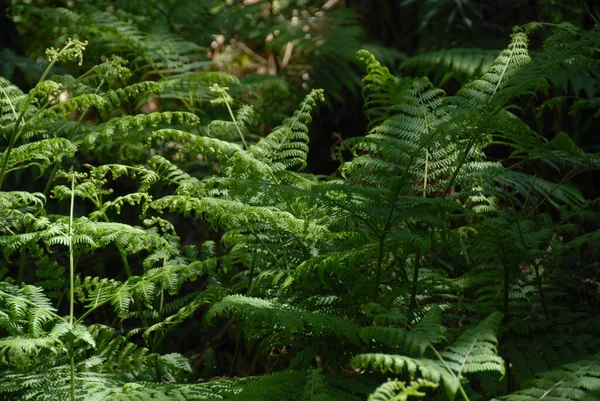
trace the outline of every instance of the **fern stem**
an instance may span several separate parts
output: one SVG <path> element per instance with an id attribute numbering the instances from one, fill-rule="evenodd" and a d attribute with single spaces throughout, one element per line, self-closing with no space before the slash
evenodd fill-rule
<path id="1" fill-rule="evenodd" d="M 117 247 L 126 273 L 128 278 L 130 278 L 133 276 L 130 265 L 127 259 L 127 256 L 125 252 L 121 247 Z M 139 313 L 142 324 L 145 330 L 149 327 L 148 322 L 146 318 L 143 314 L 143 310 L 138 296 L 134 294 L 133 298 Z M 154 346 L 152 350 L 154 353 Z"/>
<path id="2" fill-rule="evenodd" d="M 74 202 L 75 198 L 74 194 L 75 182 L 75 177 L 74 174 L 71 178 L 71 198 L 70 203 L 69 226 L 69 234 L 68 238 L 69 248 L 69 282 L 70 288 L 69 319 L 70 325 L 72 330 L 74 323 L 74 268 L 73 245 L 73 230 L 74 208 Z"/>
<path id="3" fill-rule="evenodd" d="M 442 198 L 446 197 L 455 183 L 457 176 L 473 146 L 475 142 L 474 135 L 469 140 L 465 149 L 461 155 L 460 159 L 443 193 Z"/>
<path id="4" fill-rule="evenodd" d="M 22 249 L 20 255 L 19 262 L 19 266 L 17 280 L 17 285 L 22 285 L 23 283 L 24 277 L 25 261 L 25 257 L 26 249 Z"/>
<path id="5" fill-rule="evenodd" d="M 409 306 L 409 308 L 412 312 L 417 306 L 416 298 L 418 279 L 420 267 L 420 252 L 415 253 L 415 259 L 413 271 L 413 278 L 412 283 L 411 296 Z"/>
<path id="6" fill-rule="evenodd" d="M 75 401 L 76 400 L 75 391 L 75 360 L 74 349 L 71 350 L 70 363 L 70 397 L 71 401 Z"/>
<path id="7" fill-rule="evenodd" d="M 375 281 L 372 300 L 373 302 L 377 302 L 381 274 L 382 266 L 383 251 L 385 236 L 386 235 L 382 234 L 379 239 L 378 248 L 377 258 L 377 262 L 375 276 Z"/>
<path id="8" fill-rule="evenodd" d="M 3 88 L 0 87 L 0 89 L 5 96 L 7 100 L 15 119 L 18 119 L 18 115 L 11 100 L 11 99 Z"/>
<path id="9" fill-rule="evenodd" d="M 223 99 L 233 123 L 242 141 L 245 150 L 246 149 L 249 148 L 248 147 L 242 132 L 237 121 L 229 103 L 228 99 L 224 96 L 223 95 Z M 229 99 L 231 99 L 230 96 Z"/>
<path id="10" fill-rule="evenodd" d="M 236 344 L 235 348 L 232 362 L 229 374 L 231 378 L 236 371 L 236 367 L 240 352 L 241 345 L 240 347 L 242 332 L 241 330 L 237 332 L 236 339 Z"/>
<path id="11" fill-rule="evenodd" d="M 404 254 L 400 265 L 400 257 L 396 257 L 395 263 L 394 264 L 398 266 L 398 278 L 402 280 L 400 281 L 403 283 L 408 283 L 409 279 L 405 266 L 406 262 L 407 254 Z"/>
<path id="12" fill-rule="evenodd" d="M 583 171 L 578 171 L 578 167 L 574 167 L 557 182 L 550 191 L 547 192 L 544 198 L 537 203 L 529 212 L 526 217 L 527 218 L 533 215 L 544 202 L 549 199 L 550 196 L 565 182 L 573 178 Z"/>
<path id="13" fill-rule="evenodd" d="M 534 260 L 533 265 L 534 263 L 534 269 L 536 278 L 536 282 L 538 287 L 538 291 L 540 295 L 540 299 L 542 304 L 542 307 L 544 314 L 546 320 L 550 321 L 550 319 L 549 315 L 545 298 L 545 292 L 544 294 L 542 283 L 539 269 L 540 269 L 538 264 Z"/>
<path id="14" fill-rule="evenodd" d="M 73 172 L 71 179 L 71 193 L 69 219 L 69 233 L 68 237 L 69 249 L 69 284 L 70 288 L 69 311 L 69 321 L 70 329 L 74 330 L 74 268 L 73 245 L 73 231 L 74 209 L 75 194 L 74 190 L 75 186 L 75 176 Z M 75 401 L 75 360 L 74 339 L 71 335 L 70 347 L 71 345 L 70 356 L 70 397 L 71 401 Z"/>
<path id="15" fill-rule="evenodd" d="M 509 305 L 509 290 L 510 270 L 504 249 L 501 245 L 500 250 L 501 253 L 504 271 L 503 278 L 503 310 L 505 315 L 508 320 L 509 317 L 508 313 Z"/>
<path id="16" fill-rule="evenodd" d="M 545 299 L 545 296 L 539 272 L 539 265 L 534 259 L 532 262 L 534 266 L 536 281 L 545 318 L 549 321 L 549 316 Z M 527 247 L 521 227 L 520 220 L 516 219 L 516 225 L 522 247 L 524 251 L 528 248 Z M 535 176 L 529 189 L 527 196 L 523 205 L 522 209 L 524 209 L 527 204 L 529 200 L 533 185 L 537 176 Z M 515 205 L 511 202 L 513 209 L 517 210 L 516 209 Z"/>
<path id="17" fill-rule="evenodd" d="M 126 255 L 124 251 L 121 247 L 118 247 L 118 250 L 124 267 L 127 277 L 130 278 L 132 277 L 132 272 L 128 261 Z"/>
<path id="18" fill-rule="evenodd" d="M 385 239 L 387 235 L 387 230 L 388 230 L 393 219 L 392 218 L 393 214 L 398 198 L 402 185 L 401 179 L 395 182 L 395 189 L 393 193 L 393 197 L 391 200 L 388 214 L 383 228 L 380 233 L 379 239 L 378 254 L 378 258 L 377 262 L 376 269 L 375 285 L 373 295 L 373 302 L 377 301 L 380 282 L 380 277 L 382 268 L 383 250 Z"/>
<path id="19" fill-rule="evenodd" d="M 45 187 L 44 190 L 43 194 L 47 197 L 50 191 L 51 186 L 54 179 L 59 168 L 59 163 L 55 163 L 53 168 L 51 172 Z"/>
<path id="20" fill-rule="evenodd" d="M 253 282 L 254 276 L 255 265 L 256 257 L 256 252 L 253 256 L 253 258 L 249 274 L 249 280 L 247 289 L 246 293 L 249 293 Z"/>
<path id="21" fill-rule="evenodd" d="M 252 234 L 264 247 L 268 254 L 272 257 L 276 264 L 285 269 L 286 265 L 282 263 L 279 259 L 267 245 L 255 232 L 250 226 L 249 230 Z"/>
<path id="22" fill-rule="evenodd" d="M 450 369 L 450 368 L 434 346 L 429 342 L 429 346 L 432 350 L 436 356 L 451 375 L 456 379 L 458 383 L 458 387 L 461 394 L 464 399 L 464 401 L 469 401 L 469 399 L 460 381 L 460 380 L 456 375 L 454 371 Z"/>
<path id="23" fill-rule="evenodd" d="M 423 193 L 423 194 L 424 199 L 427 195 L 428 176 L 429 158 L 429 153 L 427 148 L 425 148 L 425 159 L 424 174 Z"/>

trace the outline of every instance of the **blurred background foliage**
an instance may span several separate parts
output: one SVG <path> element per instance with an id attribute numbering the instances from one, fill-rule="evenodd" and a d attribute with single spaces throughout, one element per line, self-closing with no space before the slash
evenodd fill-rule
<path id="1" fill-rule="evenodd" d="M 268 132 L 311 88 L 324 88 L 328 105 L 315 119 L 311 128 L 312 143 L 308 170 L 320 174 L 329 174 L 337 168 L 333 147 L 344 139 L 365 134 L 367 125 L 359 85 L 361 72 L 355 56 L 357 49 L 367 49 L 395 73 L 412 76 L 429 76 L 433 83 L 451 93 L 489 66 L 495 54 L 507 44 L 512 27 L 531 21 L 568 22 L 586 29 L 598 22 L 598 0 L 509 0 L 498 2 L 483 0 L 186 0 L 1 0 L 0 74 L 26 88 L 39 78 L 45 48 L 58 46 L 71 36 L 90 41 L 83 70 L 96 64 L 112 53 L 131 61 L 136 80 L 165 81 L 167 90 L 144 106 L 153 110 L 173 110 L 182 106 L 210 120 L 221 117 L 223 110 L 206 104 L 213 95 L 205 89 L 214 82 L 230 86 L 235 99 L 255 106 L 263 132 Z M 588 132 L 594 128 L 582 118 L 571 122 L 566 106 L 539 120 L 541 134 L 551 137 L 568 125 L 576 143 L 588 151 L 599 151 L 600 146 Z M 594 77 L 582 77 L 579 82 L 557 82 L 557 91 L 588 90 L 591 97 L 597 89 Z M 543 112 L 523 105 L 532 118 Z M 546 33 L 542 32 L 536 40 L 541 43 Z"/>
<path id="2" fill-rule="evenodd" d="M 509 42 L 513 27 L 532 21 L 566 22 L 587 30 L 600 21 L 600 0 L 167 0 L 0 0 L 0 74 L 27 91 L 39 80 L 45 64 L 45 48 L 62 46 L 70 37 L 89 41 L 83 64 L 57 68 L 55 72 L 80 76 L 115 55 L 115 62 L 126 60 L 133 74 L 128 82 L 157 81 L 163 90 L 149 98 L 124 105 L 123 115 L 160 111 L 187 110 L 199 115 L 202 129 L 208 124 L 230 120 L 227 108 L 213 102 L 217 95 L 208 88 L 215 83 L 228 88 L 236 111 L 247 103 L 254 108 L 247 137 L 254 139 L 266 134 L 287 115 L 312 88 L 325 89 L 327 106 L 317 111 L 309 130 L 311 141 L 307 171 L 319 175 L 331 175 L 340 164 L 333 149 L 346 139 L 364 135 L 369 125 L 359 84 L 364 71 L 356 57 L 358 49 L 367 49 L 396 75 L 429 77 L 433 84 L 452 94 L 466 82 L 481 75 Z M 582 75 L 567 81 L 555 76 L 549 97 L 561 102 L 523 102 L 516 113 L 541 135 L 549 139 L 561 132 L 568 132 L 575 143 L 588 152 L 599 152 L 598 123 L 592 117 L 598 108 L 597 100 L 588 111 L 570 116 L 573 92 L 596 100 L 599 94 L 598 77 Z M 145 159 L 142 135 L 131 134 L 124 142 L 99 146 L 86 161 L 91 164 L 114 162 L 136 163 Z M 197 244 L 209 239 L 219 239 L 217 234 L 210 233 L 206 224 L 185 219 L 174 219 L 183 244 Z M 584 288 L 590 304 L 597 301 L 598 261 L 588 256 L 584 261 L 573 261 L 569 274 L 579 267 L 591 286 Z M 576 182 L 588 198 L 600 197 L 600 178 L 590 173 L 580 175 Z M 487 150 L 492 160 L 506 161 L 510 158 L 509 150 L 496 145 Z M 538 50 L 550 32 L 549 27 L 531 38 L 531 50 Z M 30 171 L 17 188 L 41 191 Z M 90 261 L 90 270 L 114 265 L 105 261 L 116 256 L 108 254 Z M 191 160 L 186 164 L 196 172 L 210 169 L 207 160 Z M 554 172 L 549 169 L 530 172 L 546 178 Z M 93 121 L 96 116 L 91 112 L 74 118 Z M 130 193 L 132 188 L 116 188 L 117 192 Z M 164 156 L 176 153 L 174 149 L 164 149 Z"/>

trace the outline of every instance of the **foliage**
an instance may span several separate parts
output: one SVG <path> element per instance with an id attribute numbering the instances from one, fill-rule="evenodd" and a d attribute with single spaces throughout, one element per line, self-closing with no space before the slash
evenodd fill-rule
<path id="1" fill-rule="evenodd" d="M 4 258 L 0 291 L 0 391 L 6 399 L 360 400 L 457 399 L 535 400 L 550 396 L 568 401 L 593 399 L 599 392 L 597 325 L 591 312 L 565 302 L 569 290 L 559 278 L 564 266 L 587 255 L 599 241 L 597 201 L 587 199 L 572 178 L 600 167 L 600 155 L 585 152 L 564 132 L 547 139 L 524 120 L 520 102 L 547 95 L 540 107 L 551 107 L 566 94 L 574 99 L 572 114 L 597 104 L 597 84 L 584 92 L 575 84 L 582 75 L 597 79 L 599 29 L 584 31 L 569 24 L 558 24 L 540 52 L 529 52 L 529 37 L 545 25 L 533 24 L 515 28 L 509 45 L 484 69 L 482 64 L 467 73 L 481 75 L 450 96 L 426 78 L 396 77 L 368 50 L 357 52 L 367 71 L 361 83 L 369 125 L 367 135 L 345 141 L 337 150 L 342 163 L 338 176 L 326 178 L 305 174 L 311 116 L 326 98 L 320 88 L 307 92 L 292 114 L 261 136 L 259 104 L 241 106 L 226 85 L 242 85 L 238 78 L 206 71 L 196 44 L 151 29 L 150 18 L 167 9 L 155 6 L 136 21 L 124 5 L 111 13 L 93 9 L 104 2 L 89 2 L 80 14 L 67 8 L 50 10 L 69 28 L 90 36 L 90 43 L 74 39 L 46 52 L 47 67 L 28 94 L 0 77 L 0 187 L 0 244 Z M 213 16 L 226 9 L 243 13 L 239 3 L 199 3 L 198 12 Z M 77 62 L 87 68 L 81 75 L 58 74 L 55 65 Z M 86 65 L 85 51 L 118 53 L 100 64 Z M 147 107 L 153 97 L 174 100 L 171 110 L 153 111 Z M 495 145 L 511 149 L 507 159 L 492 160 L 486 152 Z M 191 332 L 200 354 L 178 347 L 185 332 Z M 163 14 L 167 25 L 190 17 L 172 10 Z M 201 225 L 202 236 L 184 228 L 181 221 Z M 35 176 L 33 185 L 20 179 Z M 347 56 L 352 46 L 340 49 Z"/>

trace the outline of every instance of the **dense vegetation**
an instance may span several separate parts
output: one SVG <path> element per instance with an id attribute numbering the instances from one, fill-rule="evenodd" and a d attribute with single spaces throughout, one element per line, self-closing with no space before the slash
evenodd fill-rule
<path id="1" fill-rule="evenodd" d="M 386 40 L 362 25 L 352 1 L 104 1 L 34 2 L 13 0 L 8 9 L 24 47 L 0 52 L 5 78 L 0 77 L 0 395 L 6 400 L 423 400 L 590 401 L 600 399 L 600 340 L 598 280 L 600 255 L 600 192 L 590 184 L 600 167 L 596 130 L 600 101 L 600 30 L 593 10 L 578 4 L 552 9 L 552 1 L 538 1 L 544 22 L 518 22 L 500 49 L 468 46 L 466 37 L 487 26 L 472 27 L 485 1 L 405 1 L 395 7 L 417 10 L 419 46 Z M 324 153 L 340 166 L 332 175 L 306 173 L 311 137 L 312 115 L 329 116 L 354 104 L 363 108 L 367 132 L 338 134 L 339 143 Z M 448 30 L 440 34 L 438 21 L 447 18 Z"/>

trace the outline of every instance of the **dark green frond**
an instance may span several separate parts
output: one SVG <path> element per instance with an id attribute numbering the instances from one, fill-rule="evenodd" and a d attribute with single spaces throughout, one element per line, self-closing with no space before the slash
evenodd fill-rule
<path id="1" fill-rule="evenodd" d="M 592 401 L 600 392 L 600 362 L 597 354 L 587 359 L 564 365 L 556 369 L 541 373 L 524 389 L 502 397 L 497 398 L 496 400 L 516 401 L 530 401 L 545 400 L 568 401 Z"/>

